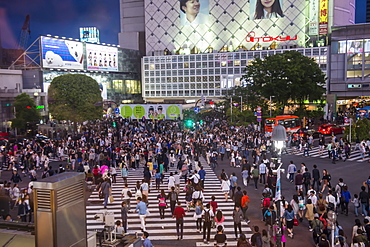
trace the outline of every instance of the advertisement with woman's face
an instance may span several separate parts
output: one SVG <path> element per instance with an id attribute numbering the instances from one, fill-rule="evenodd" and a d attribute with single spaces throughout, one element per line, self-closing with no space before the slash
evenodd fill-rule
<path id="1" fill-rule="evenodd" d="M 180 18 L 181 24 L 182 26 L 187 25 L 194 25 L 203 24 L 207 23 L 209 14 L 209 0 L 179 0 L 180 4 Z"/>
<path id="2" fill-rule="evenodd" d="M 250 0 L 250 13 L 251 19 L 267 19 L 284 17 L 283 11 L 282 10 L 283 4 L 283 0 Z"/>

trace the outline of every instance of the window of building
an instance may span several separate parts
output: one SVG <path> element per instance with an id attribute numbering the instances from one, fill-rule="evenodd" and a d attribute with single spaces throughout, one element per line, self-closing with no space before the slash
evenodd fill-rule
<path id="1" fill-rule="evenodd" d="M 150 70 L 154 70 L 155 69 L 155 65 L 154 64 L 150 64 L 149 66 Z"/>
<path id="2" fill-rule="evenodd" d="M 190 64 L 190 68 L 195 68 L 195 62 L 191 62 Z M 197 66 L 198 68 L 198 64 L 197 62 Z"/>
<path id="3" fill-rule="evenodd" d="M 189 75 L 189 70 L 184 70 L 184 75 Z"/>
<path id="4" fill-rule="evenodd" d="M 187 77 L 184 77 L 184 82 L 189 82 L 189 77 L 185 76 Z"/>
<path id="5" fill-rule="evenodd" d="M 184 63 L 184 68 L 189 68 L 189 63 Z"/>
<path id="6" fill-rule="evenodd" d="M 241 62 L 240 60 L 235 60 L 234 62 L 234 66 L 240 66 Z"/>
<path id="7" fill-rule="evenodd" d="M 177 63 L 173 63 L 172 65 L 172 69 L 177 69 Z"/>
<path id="8" fill-rule="evenodd" d="M 195 82 L 195 77 L 193 76 L 191 77 L 190 78 L 190 82 Z"/>
<path id="9" fill-rule="evenodd" d="M 213 66 L 214 68 L 214 62 L 208 62 L 208 67 L 212 68 Z"/>
<path id="10" fill-rule="evenodd" d="M 226 61 L 222 61 L 221 64 L 222 67 L 226 67 L 227 63 Z"/>
<path id="11" fill-rule="evenodd" d="M 166 69 L 165 68 L 165 64 L 162 64 L 160 65 L 162 70 Z"/>

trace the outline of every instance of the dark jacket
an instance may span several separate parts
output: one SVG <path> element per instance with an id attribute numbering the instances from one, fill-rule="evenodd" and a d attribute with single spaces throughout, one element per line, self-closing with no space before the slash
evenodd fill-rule
<path id="1" fill-rule="evenodd" d="M 312 172 L 312 176 L 314 180 L 319 180 L 320 178 L 320 171 L 317 169 L 313 169 Z"/>

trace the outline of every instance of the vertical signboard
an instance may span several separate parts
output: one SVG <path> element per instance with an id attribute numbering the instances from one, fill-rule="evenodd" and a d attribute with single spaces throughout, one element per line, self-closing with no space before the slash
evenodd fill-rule
<path id="1" fill-rule="evenodd" d="M 319 35 L 327 35 L 328 33 L 328 4 L 329 0 L 320 0 L 320 8 L 319 17 L 320 21 L 319 26 Z"/>
<path id="2" fill-rule="evenodd" d="M 319 10 L 319 0 L 310 0 L 309 5 L 309 35 L 318 35 L 319 31 L 319 25 L 318 21 L 319 17 L 318 18 Z"/>

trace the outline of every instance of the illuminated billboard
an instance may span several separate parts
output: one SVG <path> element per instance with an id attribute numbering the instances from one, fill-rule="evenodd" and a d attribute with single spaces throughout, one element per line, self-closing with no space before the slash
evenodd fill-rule
<path id="1" fill-rule="evenodd" d="M 87 67 L 88 70 L 111 71 L 118 71 L 118 49 L 115 47 L 106 46 L 90 44 L 86 44 Z"/>
<path id="2" fill-rule="evenodd" d="M 96 43 L 100 43 L 100 41 L 99 30 L 95 27 L 80 27 L 80 41 L 83 42 Z"/>
<path id="3" fill-rule="evenodd" d="M 319 28 L 319 33 L 320 35 L 324 35 L 328 34 L 328 1 L 330 0 L 320 0 L 320 4 L 319 21 L 320 19 Z"/>
<path id="4" fill-rule="evenodd" d="M 210 51 L 216 52 L 221 51 L 233 51 L 246 48 L 250 50 L 257 44 L 258 40 L 254 43 L 246 36 L 251 33 L 256 37 L 270 39 L 270 42 L 264 42 L 263 47 L 267 48 L 273 44 L 290 47 L 298 46 L 305 47 L 309 24 L 308 20 L 310 1 L 294 0 L 248 0 L 227 1 L 205 0 L 169 0 L 157 2 L 150 0 L 145 0 L 146 46 L 147 54 L 152 54 L 152 52 L 168 50 L 181 54 L 181 50 L 205 52 Z M 317 6 L 317 18 L 318 16 L 319 6 Z M 284 37 L 298 37 L 293 39 Z"/>
<path id="5" fill-rule="evenodd" d="M 120 114 L 123 118 L 140 119 L 164 120 L 175 120 L 182 117 L 182 105 L 178 104 L 163 104 L 159 105 L 151 104 L 140 105 L 136 104 L 123 104 L 119 106 Z"/>
<path id="6" fill-rule="evenodd" d="M 52 38 L 50 37 L 46 37 L 42 36 L 41 38 L 42 60 L 42 64 L 43 68 L 68 69 L 83 69 L 83 63 L 84 59 L 83 52 L 83 43 L 69 40 Z"/>

